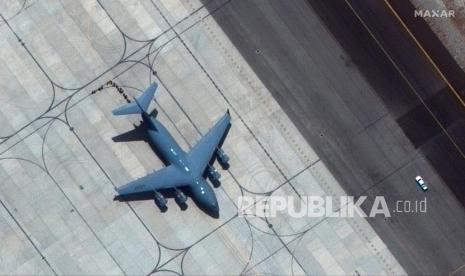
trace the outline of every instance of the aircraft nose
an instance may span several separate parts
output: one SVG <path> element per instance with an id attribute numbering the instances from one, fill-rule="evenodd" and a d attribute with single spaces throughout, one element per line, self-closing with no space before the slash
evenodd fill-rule
<path id="1" fill-rule="evenodd" d="M 219 209 L 215 209 L 217 210 L 213 210 L 211 214 L 212 217 L 218 219 L 219 217 Z"/>
<path id="2" fill-rule="evenodd" d="M 211 207 L 209 211 L 210 211 L 209 214 L 212 217 L 218 219 L 219 217 L 219 206 L 217 202 L 214 202 Z"/>

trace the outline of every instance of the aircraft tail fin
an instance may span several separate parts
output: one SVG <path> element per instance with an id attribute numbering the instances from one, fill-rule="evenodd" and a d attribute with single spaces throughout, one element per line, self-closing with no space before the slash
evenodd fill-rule
<path id="1" fill-rule="evenodd" d="M 149 108 L 150 103 L 154 96 L 157 87 L 157 83 L 152 83 L 141 95 L 136 98 L 134 98 L 134 101 L 130 103 L 125 104 L 113 110 L 112 113 L 115 115 L 138 114 L 147 112 L 148 106 Z"/>

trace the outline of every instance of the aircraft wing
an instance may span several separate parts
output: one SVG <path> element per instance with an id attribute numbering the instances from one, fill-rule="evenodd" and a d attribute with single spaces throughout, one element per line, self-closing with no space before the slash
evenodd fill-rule
<path id="1" fill-rule="evenodd" d="M 220 147 L 230 127 L 230 118 L 229 110 L 223 117 L 219 119 L 215 125 L 205 134 L 191 150 L 187 155 L 190 163 L 193 170 L 202 174 L 205 170 L 206 166 L 210 163 L 217 148 Z"/>
<path id="2" fill-rule="evenodd" d="M 130 195 L 164 189 L 179 187 L 187 185 L 189 180 L 186 178 L 185 174 L 181 173 L 177 167 L 172 165 L 166 167 L 135 180 L 116 189 L 119 195 L 119 196 L 123 196 Z"/>

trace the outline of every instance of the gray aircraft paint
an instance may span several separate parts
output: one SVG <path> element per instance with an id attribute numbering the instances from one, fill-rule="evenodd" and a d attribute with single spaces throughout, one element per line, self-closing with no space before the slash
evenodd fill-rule
<path id="1" fill-rule="evenodd" d="M 215 218 L 219 218 L 219 208 L 216 196 L 212 188 L 204 177 L 205 171 L 209 163 L 215 156 L 217 148 L 221 146 L 220 144 L 227 134 L 230 126 L 230 116 L 228 112 L 222 117 L 218 121 L 200 140 L 188 153 L 184 152 L 163 124 L 147 113 L 147 110 L 154 95 L 157 85 L 154 83 L 143 92 L 141 96 L 135 98 L 133 102 L 126 104 L 112 111 L 114 115 L 141 114 L 143 121 L 143 125 L 147 135 L 148 140 L 157 153 L 161 160 L 165 163 L 166 167 L 131 182 L 118 188 L 117 189 L 119 200 L 131 195 L 149 192 L 153 192 L 164 189 L 172 189 L 181 188 L 188 189 L 192 198 L 198 207 L 206 213 Z"/>

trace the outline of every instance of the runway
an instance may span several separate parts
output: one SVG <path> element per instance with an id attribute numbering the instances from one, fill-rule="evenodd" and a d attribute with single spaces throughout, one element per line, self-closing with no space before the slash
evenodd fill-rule
<path id="1" fill-rule="evenodd" d="M 418 42 L 422 46 L 429 56 L 438 67 L 441 72 L 446 76 L 448 81 L 457 91 L 461 97 L 465 96 L 464 92 L 465 84 L 465 72 L 460 67 L 435 34 L 430 28 L 427 22 L 420 17 L 411 16 L 414 12 L 415 8 L 412 3 L 394 0 L 396 1 L 388 1 L 388 2 L 392 8 L 401 19 L 413 35 Z"/>
<path id="2" fill-rule="evenodd" d="M 236 5 L 236 1 L 211 2 L 154 0 L 108 1 L 34 0 L 28 1 L 10 1 L 0 4 L 0 101 L 0 235 L 0 274 L 110 275 L 189 274 L 208 275 L 229 274 L 405 274 L 403 268 L 364 218 L 293 218 L 284 213 L 274 218 L 239 217 L 237 199 L 242 195 L 256 196 L 258 201 L 266 201 L 271 195 L 290 196 L 318 195 L 337 196 L 346 194 L 326 166 L 279 105 L 211 16 Z M 162 163 L 144 142 L 114 143 L 111 138 L 133 128 L 140 118 L 111 116 L 111 110 L 125 101 L 125 97 L 136 96 L 154 80 L 159 86 L 153 106 L 159 111 L 158 118 L 185 150 L 189 149 L 226 109 L 230 110 L 233 124 L 223 148 L 231 156 L 230 171 L 222 171 L 222 186 L 215 190 L 220 206 L 220 220 L 210 218 L 188 201 L 189 208 L 183 211 L 170 199 L 167 213 L 160 213 L 152 201 L 123 203 L 114 201 L 115 188 L 161 167 Z M 122 89 L 109 85 L 110 80 Z"/>
<path id="3" fill-rule="evenodd" d="M 272 1 L 234 1 L 214 15 L 215 19 L 307 140 L 349 195 L 384 195 L 391 203 L 400 200 L 418 200 L 426 197 L 429 205 L 427 214 L 395 214 L 389 219 L 368 219 L 368 221 L 409 274 L 449 274 L 465 263 L 464 202 L 465 181 L 463 177 L 465 162 L 461 154 L 464 148 L 464 112 L 444 83 L 411 42 L 381 1 Z M 431 190 L 424 194 L 415 186 L 415 175 L 422 175 L 429 184 Z"/>

